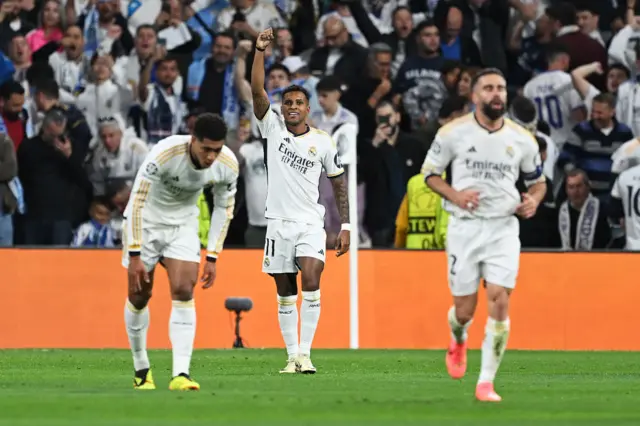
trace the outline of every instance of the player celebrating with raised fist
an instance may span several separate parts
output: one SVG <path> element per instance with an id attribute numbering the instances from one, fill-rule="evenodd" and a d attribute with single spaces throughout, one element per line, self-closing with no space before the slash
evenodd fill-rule
<path id="1" fill-rule="evenodd" d="M 344 173 L 334 141 L 327 133 L 311 127 L 306 122 L 309 111 L 309 93 L 300 86 L 291 86 L 283 91 L 280 112 L 272 111 L 264 86 L 264 51 L 274 38 L 272 28 L 260 33 L 257 39 L 251 79 L 254 113 L 258 121 L 258 127 L 262 137 L 266 139 L 265 156 L 268 180 L 266 207 L 267 228 L 263 266 L 263 271 L 274 277 L 278 296 L 278 317 L 289 360 L 280 373 L 315 373 L 316 369 L 311 362 L 310 351 L 320 314 L 320 280 L 325 261 L 326 235 L 324 228 L 324 208 L 319 202 L 319 180 L 323 167 L 331 180 L 342 224 L 336 247 L 338 257 L 344 254 L 349 250 L 350 236 L 348 195 Z M 300 339 L 298 341 L 297 280 L 297 271 L 301 270 L 302 292 Z"/>
<path id="2" fill-rule="evenodd" d="M 462 378 L 466 371 L 466 350 L 467 330 L 475 313 L 479 283 L 482 278 L 485 282 L 489 312 L 482 351 L 481 371 L 476 390 L 476 399 L 483 401 L 500 401 L 501 397 L 494 391 L 493 382 L 506 347 L 510 326 L 508 313 L 510 293 L 514 289 L 519 266 L 520 241 L 519 236 L 519 223 L 514 213 L 526 218 L 532 217 L 544 196 L 546 190 L 537 143 L 531 133 L 504 117 L 506 101 L 506 81 L 498 69 L 487 69 L 477 74 L 472 83 L 472 98 L 476 111 L 451 122 L 439 130 L 425 160 L 423 168 L 427 185 L 445 199 L 445 208 L 450 214 L 447 236 L 447 248 L 449 285 L 455 303 L 447 315 L 452 337 L 446 357 L 446 365 L 451 378 Z M 529 190 L 520 196 L 515 186 L 521 171 Z M 450 163 L 452 167 L 452 181 L 451 186 L 440 177 Z"/>
<path id="3" fill-rule="evenodd" d="M 216 260 L 222 248 L 233 213 L 238 173 L 238 163 L 232 151 L 224 145 L 227 128 L 221 117 L 213 114 L 202 114 L 196 120 L 192 136 L 174 135 L 159 141 L 149 153 L 137 174 L 125 213 L 122 265 L 128 268 L 129 293 L 125 308 L 125 323 L 133 356 L 135 373 L 134 389 L 155 389 L 146 348 L 146 340 L 149 323 L 149 310 L 147 306 L 152 292 L 155 266 L 159 261 L 167 271 L 172 299 L 172 307 L 169 326 L 169 335 L 173 350 L 173 371 L 169 390 L 199 390 L 200 386 L 190 377 L 189 372 L 196 327 L 196 315 L 193 293 L 197 278 L 201 254 L 198 232 L 198 213 L 197 201 L 204 187 L 212 184 L 214 203 L 208 240 L 207 259 L 202 278 L 204 289 L 211 287 L 216 276 Z"/>

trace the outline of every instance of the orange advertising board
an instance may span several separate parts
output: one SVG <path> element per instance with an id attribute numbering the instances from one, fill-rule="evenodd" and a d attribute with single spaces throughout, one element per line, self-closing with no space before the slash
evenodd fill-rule
<path id="1" fill-rule="evenodd" d="M 124 323 L 124 307 L 127 290 L 126 272 L 120 265 L 120 250 L 60 250 L 0 249 L 0 286 L 3 302 L 0 312 L 0 348 L 128 348 Z M 630 337 L 628 327 L 633 327 L 640 291 L 634 254 L 572 253 L 526 253 L 522 255 L 520 275 L 511 302 L 511 332 L 509 347 L 514 349 L 585 350 L 640 350 L 640 340 Z M 450 339 L 446 317 L 451 300 L 446 281 L 446 259 L 443 252 L 366 250 L 359 253 L 359 328 L 361 348 L 444 348 Z M 220 256 L 216 283 L 211 290 L 196 289 L 197 328 L 196 348 L 230 348 L 234 339 L 233 315 L 223 307 L 227 297 L 250 297 L 254 308 L 242 316 L 241 333 L 248 347 L 283 347 L 277 318 L 275 286 L 271 278 L 261 272 L 262 251 L 258 250 L 226 250 Z M 322 313 L 314 344 L 315 348 L 349 348 L 349 262 L 347 256 L 337 259 L 329 252 L 328 263 L 321 283 Z M 151 324 L 148 336 L 150 348 L 169 348 L 168 325 L 171 304 L 166 273 L 159 266 L 150 307 Z M 470 332 L 470 346 L 477 349 L 481 344 L 486 316 L 486 304 L 483 297 Z"/>

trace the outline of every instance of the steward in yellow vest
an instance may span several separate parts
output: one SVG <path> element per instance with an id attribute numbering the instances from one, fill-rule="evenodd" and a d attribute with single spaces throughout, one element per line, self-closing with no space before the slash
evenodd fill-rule
<path id="1" fill-rule="evenodd" d="M 426 185 L 423 173 L 413 176 L 408 182 L 407 191 L 397 215 L 396 226 L 395 247 L 399 248 L 432 250 L 445 248 L 448 219 L 448 214 L 442 207 L 442 199 Z"/>

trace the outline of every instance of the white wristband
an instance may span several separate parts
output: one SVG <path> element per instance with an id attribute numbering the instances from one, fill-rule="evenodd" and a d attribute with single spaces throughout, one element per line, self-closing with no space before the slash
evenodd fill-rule
<path id="1" fill-rule="evenodd" d="M 341 230 L 347 231 L 351 231 L 351 227 L 349 223 L 344 223 L 342 224 L 341 225 Z"/>

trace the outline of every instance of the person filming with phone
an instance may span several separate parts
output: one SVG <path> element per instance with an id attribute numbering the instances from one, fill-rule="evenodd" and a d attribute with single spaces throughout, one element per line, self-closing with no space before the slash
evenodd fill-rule
<path id="1" fill-rule="evenodd" d="M 23 187 L 25 203 L 27 207 L 24 221 L 22 242 L 27 245 L 47 245 L 68 246 L 72 240 L 74 224 L 78 218 L 78 210 L 86 207 L 78 204 L 78 192 L 84 192 L 89 196 L 91 192 L 91 184 L 83 167 L 84 157 L 74 147 L 67 131 L 68 118 L 65 110 L 53 106 L 45 115 L 39 134 L 23 142 L 19 147 L 17 153 L 19 177 Z"/>
<path id="2" fill-rule="evenodd" d="M 370 142 L 360 144 L 359 151 L 361 159 L 358 164 L 359 174 L 365 182 L 366 187 L 364 223 L 370 235 L 373 247 L 392 247 L 394 242 L 395 228 L 395 218 L 406 191 L 408 180 L 419 172 L 426 153 L 421 142 L 412 136 L 399 130 L 400 115 L 392 103 L 384 101 L 376 107 L 376 129 L 373 137 Z"/>

